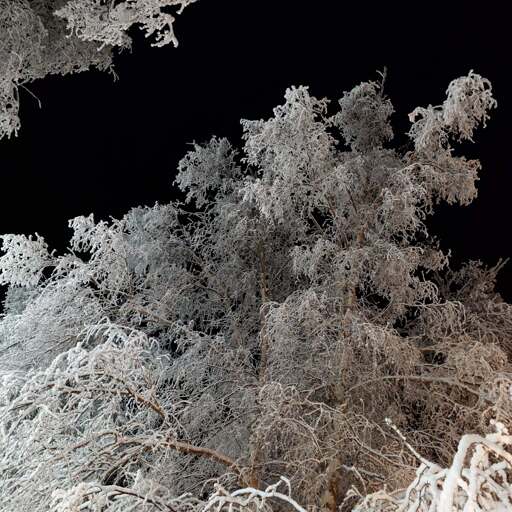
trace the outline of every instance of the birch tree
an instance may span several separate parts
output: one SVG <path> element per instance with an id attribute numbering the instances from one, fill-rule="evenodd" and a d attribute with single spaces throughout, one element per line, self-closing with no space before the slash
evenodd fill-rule
<path id="1" fill-rule="evenodd" d="M 472 261 L 456 269 L 428 231 L 426 221 L 439 202 L 467 205 L 476 197 L 479 162 L 458 154 L 457 142 L 471 140 L 496 105 L 489 81 L 473 72 L 450 83 L 443 103 L 413 110 L 407 150 L 393 148 L 392 107 L 382 81 L 359 84 L 333 104 L 312 96 L 307 87 L 292 87 L 268 120 L 242 121 L 243 142 L 239 148 L 219 136 L 193 147 L 179 163 L 175 184 L 183 193 L 182 201 L 132 209 L 120 220 L 96 222 L 93 216 L 73 218 L 69 252 L 60 255 L 50 251 L 41 236 L 3 235 L 0 281 L 9 287 L 0 326 L 2 382 L 0 405 L 0 496 L 5 511 L 223 510 L 351 510 L 464 510 L 493 510 L 497 502 L 510 506 L 509 449 L 512 309 L 494 290 L 501 262 L 491 269 Z M 462 464 L 477 446 L 469 471 Z"/>

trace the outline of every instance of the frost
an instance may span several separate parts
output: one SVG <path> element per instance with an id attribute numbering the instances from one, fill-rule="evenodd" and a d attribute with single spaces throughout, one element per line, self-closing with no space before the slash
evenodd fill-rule
<path id="1" fill-rule="evenodd" d="M 2 244 L 1 248 L 4 254 L 0 259 L 0 283 L 28 287 L 37 285 L 41 279 L 44 269 L 52 263 L 52 255 L 49 253 L 47 243 L 36 233 L 35 238 L 31 236 L 27 237 L 23 235 L 5 235 L 1 236 Z"/>
<path id="2" fill-rule="evenodd" d="M 453 154 L 457 140 L 470 138 L 495 104 L 488 81 L 472 73 L 451 83 L 444 104 L 415 109 L 409 134 L 415 145 L 407 154 L 393 148 L 390 114 L 394 111 L 380 84 L 366 82 L 344 94 L 338 106 L 314 97 L 306 87 L 291 87 L 269 120 L 243 121 L 243 143 L 240 150 L 221 137 L 194 146 L 179 163 L 176 181 L 185 202 L 134 208 L 120 219 L 97 221 L 93 215 L 72 218 L 69 250 L 61 255 L 50 252 L 41 236 L 3 235 L 0 282 L 8 287 L 0 328 L 0 496 L 3 511 L 66 512 L 246 511 L 435 511 L 506 510 L 511 507 L 510 468 L 512 309 L 494 290 L 501 263 L 491 269 L 472 261 L 456 269 L 429 233 L 427 220 L 440 200 L 467 205 L 475 196 L 480 163 Z M 108 14 L 117 22 L 116 31 L 103 33 L 111 43 L 124 41 L 124 27 L 142 12 L 143 2 L 116 2 Z M 86 2 L 83 9 L 97 7 L 82 32 L 94 35 L 106 3 Z"/>
<path id="3" fill-rule="evenodd" d="M 53 12 L 56 7 L 63 4 L 61 0 L 0 0 L 0 138 L 16 135 L 20 128 L 19 111 L 19 87 L 26 88 L 27 84 L 51 74 L 59 74 L 63 75 L 85 71 L 93 67 L 102 70 L 111 69 L 112 59 L 110 48 L 99 51 L 95 45 L 76 38 L 66 38 L 65 22 L 54 16 Z"/>
<path id="4" fill-rule="evenodd" d="M 179 45 L 173 30 L 174 16 L 163 9 L 171 7 L 179 7 L 176 13 L 181 14 L 183 9 L 198 0 L 126 0 L 114 3 L 103 0 L 70 0 L 54 14 L 65 19 L 69 30 L 79 38 L 85 41 L 92 41 L 100 44 L 100 49 L 106 45 L 124 47 L 129 46 L 131 40 L 127 33 L 128 29 L 134 25 L 140 25 L 144 31 L 146 37 L 155 37 L 152 45 L 160 47 L 168 44 Z"/>
<path id="5" fill-rule="evenodd" d="M 509 480 L 510 467 L 512 463 L 512 456 L 510 449 L 512 438 L 502 423 L 492 422 L 496 432 L 485 436 L 467 434 L 461 438 L 451 466 L 444 468 L 428 461 L 423 461 L 417 469 L 415 478 L 407 489 L 400 493 L 389 494 L 383 491 L 367 495 L 353 512 L 392 512 L 396 511 L 411 512 L 421 512 L 488 511 L 504 512 L 510 509 L 512 502 L 511 484 Z"/>
<path id="6" fill-rule="evenodd" d="M 467 77 L 461 77 L 451 82 L 447 90 L 447 98 L 443 104 L 443 123 L 449 130 L 457 135 L 462 140 L 466 139 L 471 141 L 474 130 L 479 124 L 486 126 L 486 122 L 489 118 L 489 110 L 496 107 L 498 102 L 493 98 L 490 81 L 475 73 L 471 70 Z"/>
<path id="7" fill-rule="evenodd" d="M 374 82 L 367 82 L 360 85 L 348 92 L 339 100 L 340 112 L 334 116 L 333 122 L 340 130 L 345 140 L 354 150 L 367 151 L 380 146 L 385 142 L 392 139 L 393 133 L 389 119 L 394 110 L 390 100 L 383 95 L 383 84 L 378 84 Z"/>
<path id="8" fill-rule="evenodd" d="M 19 109 L 20 87 L 31 93 L 27 87 L 32 81 L 54 74 L 66 75 L 85 71 L 92 68 L 113 72 L 112 51 L 115 47 L 122 49 L 130 46 L 131 40 L 126 32 L 134 25 L 141 27 L 147 37 L 153 37 L 153 46 L 163 46 L 169 44 L 177 46 L 178 42 L 173 30 L 175 18 L 167 9 L 174 8 L 174 13 L 178 14 L 197 0 L 126 0 L 119 2 L 107 0 L 0 0 L 0 138 L 16 136 L 20 128 Z"/>

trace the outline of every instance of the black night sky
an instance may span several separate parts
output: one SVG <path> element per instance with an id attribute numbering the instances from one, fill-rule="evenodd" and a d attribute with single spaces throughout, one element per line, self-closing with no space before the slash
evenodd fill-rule
<path id="1" fill-rule="evenodd" d="M 480 158 L 483 166 L 477 199 L 471 207 L 441 206 L 432 225 L 444 248 L 451 248 L 456 260 L 472 258 L 493 264 L 501 257 L 512 256 L 509 224 L 512 214 L 509 132 L 512 109 L 509 18 L 499 3 L 425 2 L 350 3 L 332 0 L 201 0 L 186 9 L 175 25 L 180 47 L 151 48 L 142 37 L 137 37 L 133 52 L 117 57 L 117 83 L 109 75 L 93 72 L 74 76 L 47 78 L 28 87 L 43 102 L 41 111 L 32 96 L 22 89 L 22 128 L 18 138 L 0 141 L 0 167 L 2 186 L 0 233 L 41 233 L 55 249 L 64 250 L 68 236 L 67 219 L 94 211 L 96 219 L 120 216 L 133 206 L 168 201 L 177 195 L 172 185 L 175 166 L 193 141 L 202 142 L 214 135 L 226 136 L 236 143 L 241 139 L 240 118 L 269 118 L 272 108 L 283 101 L 284 90 L 291 85 L 309 85 L 313 95 L 337 100 L 344 91 L 364 80 L 379 78 L 376 71 L 388 67 L 386 91 L 395 105 L 394 126 L 398 133 L 408 128 L 407 115 L 416 105 L 441 104 L 449 81 L 472 70 L 492 80 L 498 105 L 486 130 L 479 130 L 475 145 L 462 148 L 468 156 Z M 512 301 L 512 262 L 502 271 L 499 288 L 507 300 Z"/>

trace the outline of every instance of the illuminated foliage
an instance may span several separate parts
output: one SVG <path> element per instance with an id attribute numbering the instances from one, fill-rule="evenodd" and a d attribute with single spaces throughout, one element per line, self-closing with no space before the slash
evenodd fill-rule
<path id="1" fill-rule="evenodd" d="M 62 256 L 49 252 L 43 239 L 4 235 L 0 280 L 10 286 L 0 327 L 2 387 L 0 401 L 0 498 L 5 511 L 231 510 L 339 510 L 461 510 L 497 510 L 493 505 L 510 502 L 510 391 L 512 310 L 493 289 L 498 267 L 487 269 L 475 261 L 455 270 L 429 234 L 425 221 L 440 200 L 467 205 L 475 196 L 479 162 L 455 155 L 454 142 L 471 137 L 495 105 L 489 82 L 473 72 L 449 84 L 446 101 L 437 107 L 418 108 L 411 114 L 410 151 L 393 149 L 390 119 L 393 109 L 380 81 L 365 83 L 344 94 L 335 108 L 311 95 L 306 87 L 289 88 L 270 120 L 243 121 L 243 146 L 237 149 L 220 137 L 195 146 L 179 163 L 176 183 L 185 195 L 185 201 L 130 210 L 120 221 L 96 222 L 92 216 L 73 218 L 70 251 Z M 490 433 L 491 418 L 499 432 Z"/>

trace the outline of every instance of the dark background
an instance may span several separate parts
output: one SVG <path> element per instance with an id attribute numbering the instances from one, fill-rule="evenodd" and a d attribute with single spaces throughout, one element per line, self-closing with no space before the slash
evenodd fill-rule
<path id="1" fill-rule="evenodd" d="M 58 252 L 65 249 L 68 236 L 67 219 L 94 211 L 96 219 L 121 216 L 132 206 L 168 201 L 177 195 L 171 184 L 177 164 L 193 141 L 202 142 L 214 135 L 226 136 L 236 143 L 241 139 L 240 118 L 269 118 L 273 107 L 283 102 L 284 90 L 291 85 L 309 85 L 313 95 L 337 100 L 344 91 L 364 80 L 379 78 L 376 71 L 388 67 L 386 90 L 395 105 L 395 133 L 408 129 L 407 115 L 416 105 L 441 104 L 448 82 L 472 69 L 492 81 L 498 105 L 486 130 L 478 131 L 475 145 L 463 148 L 468 156 L 480 158 L 483 165 L 478 198 L 470 207 L 441 206 L 433 222 L 434 231 L 457 260 L 471 258 L 494 264 L 499 258 L 512 255 L 508 221 L 512 218 L 509 127 L 512 115 L 510 65 L 511 33 L 505 8 L 493 3 L 420 2 L 352 3 L 335 0 L 199 0 L 178 17 L 175 27 L 180 47 L 152 48 L 138 35 L 132 52 L 117 57 L 117 83 L 109 75 L 96 72 L 67 77 L 52 77 L 30 85 L 30 90 L 42 100 L 43 108 L 27 93 L 20 88 L 22 129 L 17 139 L 0 141 L 1 204 L 0 233 L 40 233 Z M 498 287 L 508 301 L 512 300 L 512 261 L 502 272 Z"/>

